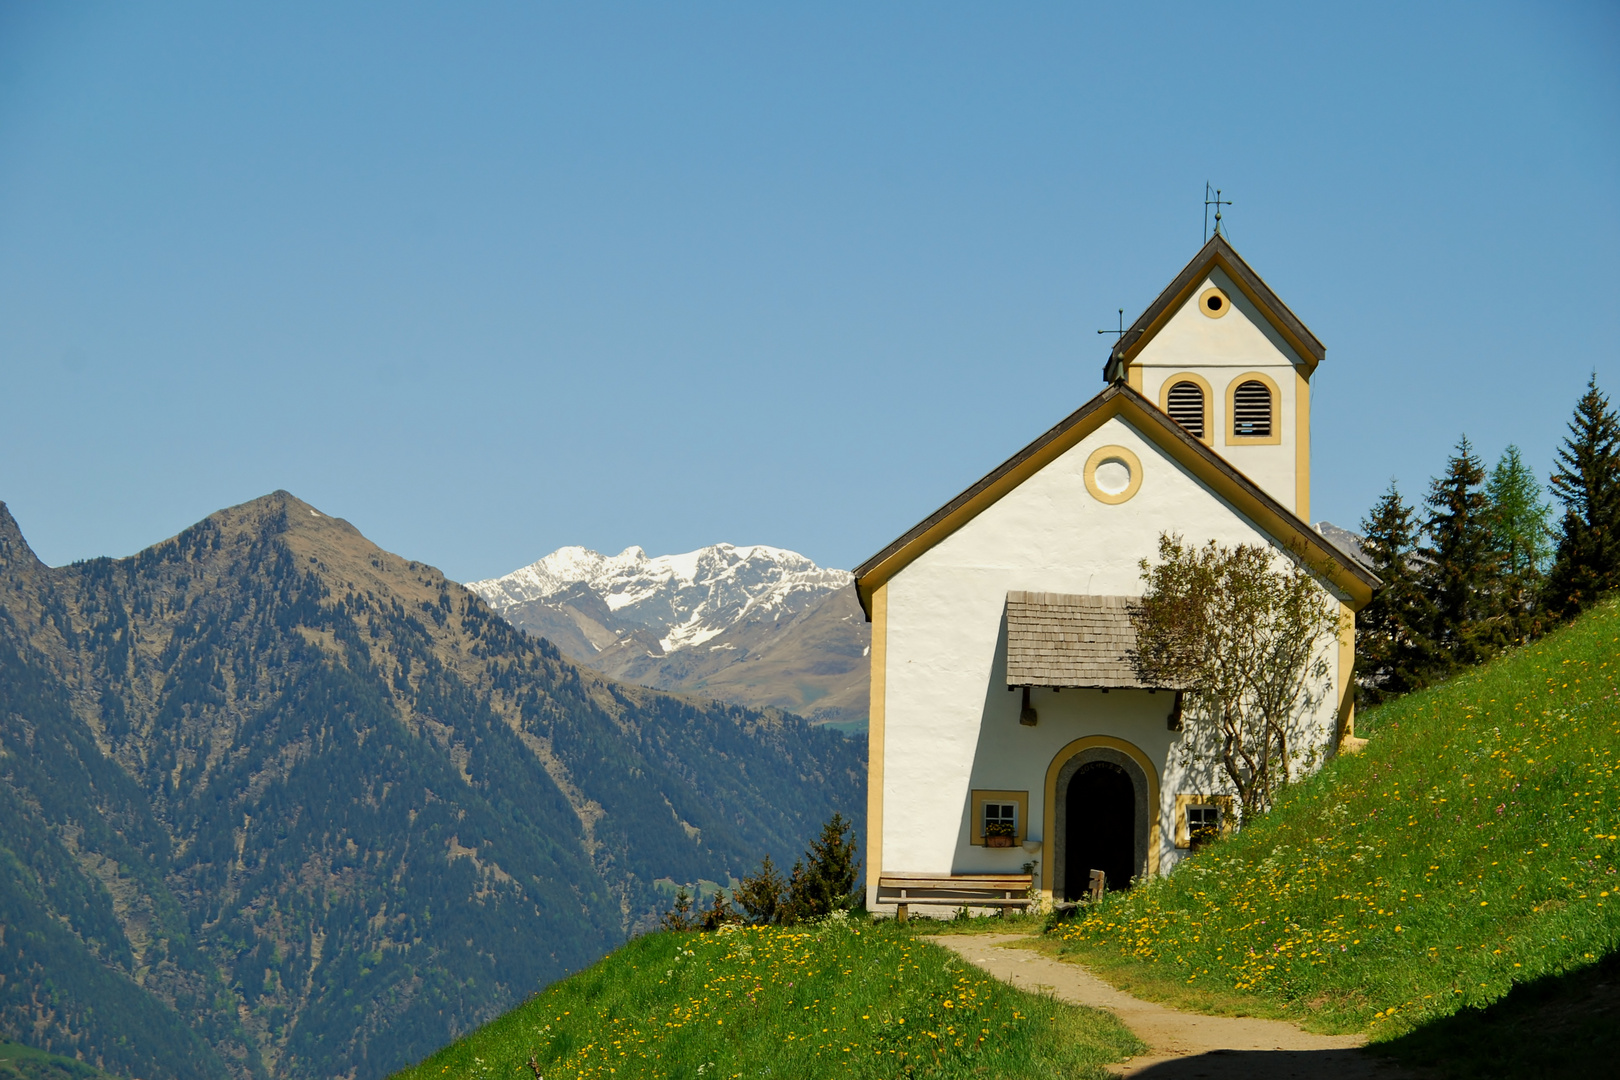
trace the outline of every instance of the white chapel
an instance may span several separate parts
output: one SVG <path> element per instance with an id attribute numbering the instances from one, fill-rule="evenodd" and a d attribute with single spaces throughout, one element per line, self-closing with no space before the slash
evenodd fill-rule
<path id="1" fill-rule="evenodd" d="M 1371 572 L 1310 527 L 1310 385 L 1323 345 L 1217 232 L 1121 337 L 1107 359 L 1104 390 L 856 569 L 857 595 L 873 627 L 866 870 L 868 908 L 879 912 L 992 894 L 1012 898 L 1032 884 L 1045 902 L 1078 898 L 1101 869 L 1111 889 L 1172 869 L 1202 829 L 1231 827 L 1232 802 L 1224 775 L 1185 751 L 1190 736 L 1173 689 L 1140 684 L 1127 655 L 1135 640 L 1128 610 L 1142 588 L 1139 560 L 1155 558 L 1160 533 L 1176 532 L 1192 543 L 1262 544 L 1312 570 L 1325 602 L 1338 604 L 1348 627 L 1378 582 Z M 1308 758 L 1323 759 L 1353 735 L 1353 633 L 1328 649 L 1333 691 L 1304 721 Z"/>

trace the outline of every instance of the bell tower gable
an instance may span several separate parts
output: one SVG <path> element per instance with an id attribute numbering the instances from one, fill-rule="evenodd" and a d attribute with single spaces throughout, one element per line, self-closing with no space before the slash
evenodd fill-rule
<path id="1" fill-rule="evenodd" d="M 1122 337 L 1111 354 L 1105 371 L 1108 380 L 1128 383 L 1302 519 L 1309 516 L 1310 377 L 1326 352 L 1322 344 L 1220 235 L 1215 235 Z"/>

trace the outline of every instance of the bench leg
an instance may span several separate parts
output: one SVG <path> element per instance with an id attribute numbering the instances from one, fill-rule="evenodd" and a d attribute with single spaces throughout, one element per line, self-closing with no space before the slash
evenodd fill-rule
<path id="1" fill-rule="evenodd" d="M 901 923 L 908 923 L 909 913 L 909 905 L 902 902 L 897 905 L 897 921 Z"/>

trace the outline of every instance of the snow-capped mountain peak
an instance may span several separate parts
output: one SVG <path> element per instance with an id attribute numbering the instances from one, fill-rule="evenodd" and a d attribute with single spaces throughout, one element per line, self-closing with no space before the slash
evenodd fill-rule
<path id="1" fill-rule="evenodd" d="M 849 584 L 853 577 L 846 571 L 822 568 L 796 552 L 762 545 L 740 546 L 722 543 L 679 554 L 650 557 L 636 545 L 611 557 L 579 546 L 565 547 L 503 577 L 470 583 L 468 587 L 502 613 L 584 588 L 605 607 L 603 628 L 619 640 L 636 631 L 653 633 L 663 654 L 697 646 L 739 624 L 797 613 L 814 601 Z M 598 650 L 611 643 L 592 642 Z"/>

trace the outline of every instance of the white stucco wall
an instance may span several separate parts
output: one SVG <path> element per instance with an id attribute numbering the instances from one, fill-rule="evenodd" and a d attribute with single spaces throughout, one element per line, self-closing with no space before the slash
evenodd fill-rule
<path id="1" fill-rule="evenodd" d="M 1059 750 L 1086 735 L 1111 735 L 1139 746 L 1158 770 L 1161 871 L 1174 863 L 1174 796 L 1179 792 L 1206 794 L 1223 789 L 1207 778 L 1187 777 L 1171 751 L 1183 735 L 1166 729 L 1172 694 L 1141 691 L 1035 691 L 1033 701 L 1041 719 L 1033 728 L 1018 724 L 1020 694 L 1005 689 L 1004 606 L 1008 590 L 1137 596 L 1141 590 L 1138 560 L 1154 556 L 1160 531 L 1178 531 L 1190 540 L 1271 544 L 1268 536 L 1117 416 L 899 572 L 887 584 L 881 847 L 882 872 L 963 873 L 1014 872 L 1032 856 L 1020 848 L 994 849 L 970 844 L 970 798 L 974 788 L 1029 791 L 1028 838 L 1045 840 L 1050 830 L 1043 808 L 1047 769 Z M 1095 448 L 1113 444 L 1131 449 L 1142 463 L 1142 486 L 1129 501 L 1111 506 L 1092 497 L 1084 485 L 1084 463 Z M 1320 740 L 1333 738 L 1337 702 L 1329 700 L 1314 719 Z M 869 903 L 875 902 L 875 874 L 869 874 Z M 1336 666 L 1337 649 L 1327 650 Z"/>
<path id="2" fill-rule="evenodd" d="M 1191 372 L 1203 378 L 1211 387 L 1213 448 L 1289 510 L 1298 514 L 1296 478 L 1297 402 L 1296 366 L 1304 369 L 1301 358 L 1224 272 L 1216 267 L 1132 361 L 1142 369 L 1141 393 L 1156 404 L 1162 404 L 1162 386 L 1175 375 Z M 1226 402 L 1230 382 L 1246 371 L 1261 371 L 1276 383 L 1279 393 L 1279 415 L 1273 419 L 1282 441 L 1276 445 L 1231 445 L 1227 438 L 1231 424 Z M 1198 309 L 1199 296 L 1210 286 L 1220 287 L 1232 303 L 1222 318 L 1209 318 Z"/>

